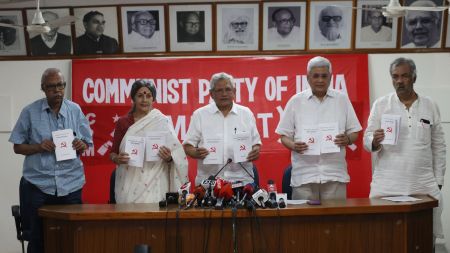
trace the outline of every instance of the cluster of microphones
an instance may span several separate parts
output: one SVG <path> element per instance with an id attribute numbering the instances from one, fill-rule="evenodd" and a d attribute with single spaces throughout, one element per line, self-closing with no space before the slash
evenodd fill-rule
<path id="1" fill-rule="evenodd" d="M 230 182 L 223 179 L 212 176 L 204 180 L 199 185 L 194 188 L 193 192 L 190 193 L 190 182 L 183 185 L 176 194 L 167 193 L 166 199 L 159 203 L 161 207 L 171 203 L 175 203 L 179 205 L 180 209 L 188 209 L 192 207 L 201 208 L 210 208 L 218 210 L 221 210 L 225 208 L 232 208 L 253 210 L 256 208 L 285 208 L 286 204 L 283 198 L 280 198 L 277 202 L 277 195 L 276 186 L 272 180 L 268 180 L 267 190 L 260 188 L 254 183 L 243 184 L 242 182 Z"/>

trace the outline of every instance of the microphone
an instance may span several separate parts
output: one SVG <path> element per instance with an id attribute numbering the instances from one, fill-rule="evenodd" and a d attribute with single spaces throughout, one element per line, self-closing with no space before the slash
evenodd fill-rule
<path id="1" fill-rule="evenodd" d="M 179 202 L 180 207 L 186 205 L 186 197 L 189 192 L 189 191 L 191 184 L 190 182 L 187 182 L 181 186 L 178 191 L 180 197 Z"/>
<path id="2" fill-rule="evenodd" d="M 240 200 L 242 193 L 242 192 L 244 185 L 242 181 L 237 181 L 233 183 L 232 182 L 232 186 L 234 194 L 236 201 L 240 201 Z"/>
<path id="3" fill-rule="evenodd" d="M 221 169 L 214 175 L 214 178 L 216 178 L 223 169 L 233 161 L 231 158 L 228 158 L 227 162 L 223 165 Z"/>
<path id="4" fill-rule="evenodd" d="M 185 209 L 187 209 L 191 207 L 193 203 L 197 200 L 198 203 L 202 201 L 204 197 L 206 192 L 205 188 L 201 185 L 199 185 L 194 189 L 194 193 L 193 193 L 195 197 L 190 201 L 188 203 Z"/>
<path id="5" fill-rule="evenodd" d="M 265 204 L 264 204 L 268 199 L 268 195 L 267 191 L 263 189 L 260 189 L 252 195 L 253 200 L 258 204 L 256 205 L 262 206 L 260 207 L 265 208 Z"/>
<path id="6" fill-rule="evenodd" d="M 269 195 L 268 206 L 271 208 L 277 208 L 278 206 L 276 198 L 277 188 L 276 190 L 276 185 L 272 179 L 269 179 L 268 182 L 267 186 L 267 190 Z"/>
<path id="7" fill-rule="evenodd" d="M 279 208 L 286 208 L 286 204 L 283 198 L 280 198 L 278 204 Z"/>
<path id="8" fill-rule="evenodd" d="M 229 201 L 232 199 L 233 195 L 233 191 L 232 186 L 230 183 L 226 183 L 220 190 L 215 208 L 217 210 L 222 210 L 225 203 L 223 202 L 228 201 Z"/>
<path id="9" fill-rule="evenodd" d="M 255 183 L 248 183 L 250 184 L 245 185 L 243 189 L 243 192 L 244 194 L 241 200 L 239 201 L 238 206 L 238 207 L 242 207 L 244 206 L 244 202 L 247 201 L 252 198 L 252 196 L 256 187 Z"/>

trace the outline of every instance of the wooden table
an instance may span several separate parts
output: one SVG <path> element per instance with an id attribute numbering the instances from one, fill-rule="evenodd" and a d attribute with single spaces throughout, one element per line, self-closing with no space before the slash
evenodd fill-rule
<path id="1" fill-rule="evenodd" d="M 239 252 L 302 252 L 311 253 L 316 252 L 351 253 L 358 252 L 371 253 L 432 252 L 432 209 L 438 206 L 438 201 L 428 196 L 415 196 L 422 200 L 415 202 L 397 203 L 379 199 L 353 199 L 330 201 L 323 201 L 321 206 L 291 205 L 284 209 L 257 209 L 255 213 L 244 210 L 236 210 L 236 244 Z M 130 204 L 102 205 L 84 204 L 86 205 L 45 206 L 38 211 L 44 221 L 45 248 L 47 253 L 131 253 L 136 244 L 149 244 L 152 253 L 164 252 L 233 252 L 234 247 L 232 232 L 232 211 L 228 209 L 224 210 L 199 209 L 179 210 L 175 207 L 161 208 L 153 204 Z"/>

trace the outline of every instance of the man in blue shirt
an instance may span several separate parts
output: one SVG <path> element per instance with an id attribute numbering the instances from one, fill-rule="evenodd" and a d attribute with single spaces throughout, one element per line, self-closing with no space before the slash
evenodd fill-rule
<path id="1" fill-rule="evenodd" d="M 22 111 L 8 141 L 14 144 L 14 153 L 25 155 L 23 166 L 23 176 L 25 180 L 23 191 L 28 200 L 23 210 L 30 216 L 31 236 L 27 253 L 43 252 L 43 242 L 42 221 L 38 215 L 38 210 L 41 206 L 51 204 L 81 204 L 81 190 L 85 182 L 83 165 L 79 155 L 92 144 L 92 137 L 88 122 L 78 105 L 64 98 L 64 89 L 66 85 L 64 78 L 59 69 L 50 68 L 44 71 L 41 81 L 41 88 L 47 97 L 38 100 L 25 107 Z M 77 158 L 57 162 L 55 154 L 55 145 L 52 139 L 52 132 L 69 128 L 74 134 L 73 148 L 77 153 Z"/>

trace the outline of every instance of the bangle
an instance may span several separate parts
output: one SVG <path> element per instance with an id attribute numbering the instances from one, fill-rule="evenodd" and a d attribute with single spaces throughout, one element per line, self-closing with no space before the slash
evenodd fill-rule
<path id="1" fill-rule="evenodd" d="M 165 162 L 169 163 L 173 161 L 173 157 L 171 156 L 169 160 Z"/>

